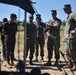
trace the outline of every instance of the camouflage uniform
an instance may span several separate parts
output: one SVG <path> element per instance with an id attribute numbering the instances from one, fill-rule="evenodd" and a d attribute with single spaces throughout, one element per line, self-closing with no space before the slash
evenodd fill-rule
<path id="1" fill-rule="evenodd" d="M 4 61 L 6 58 L 6 54 L 5 43 L 5 39 L 4 30 L 4 26 L 7 22 L 8 21 L 7 18 L 3 18 L 3 21 L 1 26 L 0 27 L 0 32 L 2 45 L 2 57 Z"/>
<path id="2" fill-rule="evenodd" d="M 11 57 L 12 62 L 14 58 L 14 51 L 16 39 L 16 35 L 15 37 L 17 30 L 17 25 L 14 21 L 13 23 L 6 23 L 4 27 L 5 35 L 5 39 L 7 52 L 7 59 L 8 63 Z"/>
<path id="3" fill-rule="evenodd" d="M 48 53 L 48 58 L 52 58 L 53 46 L 54 46 L 55 55 L 55 59 L 59 59 L 60 58 L 59 54 L 60 42 L 60 30 L 61 20 L 57 18 L 54 20 L 53 19 L 49 21 L 50 23 L 50 30 L 48 39 L 47 44 L 48 51 L 49 55 Z M 60 24 L 59 27 L 54 27 L 54 24 L 58 22 Z"/>
<path id="4" fill-rule="evenodd" d="M 39 53 L 38 55 L 39 51 L 38 52 L 39 48 L 39 44 L 40 46 L 40 52 L 41 60 L 43 60 L 44 52 L 44 42 L 45 44 L 44 35 L 44 31 L 46 27 L 44 23 L 43 22 L 42 23 L 40 19 L 39 23 L 36 23 L 37 35 L 36 50 L 36 58 L 38 61 L 38 57 Z M 37 20 L 38 18 L 41 19 L 40 15 L 41 16 L 40 14 L 37 14 L 36 17 Z"/>
<path id="5" fill-rule="evenodd" d="M 26 49 L 26 57 L 27 57 L 29 49 L 30 49 L 30 58 L 29 56 L 30 60 L 30 63 L 32 66 L 33 62 L 32 64 L 33 55 L 35 50 L 36 38 L 36 26 L 32 23 L 27 23 L 27 36 Z M 30 17 L 31 18 L 32 18 L 31 14 Z"/>
<path id="6" fill-rule="evenodd" d="M 76 62 L 76 33 L 72 34 L 70 34 L 71 29 L 72 30 L 76 30 L 76 14 L 72 12 L 70 12 L 70 13 L 67 17 L 65 22 L 66 22 L 65 30 L 65 34 L 64 34 L 66 41 L 66 49 L 65 47 L 66 51 L 66 55 L 68 60 L 68 62 L 72 64 L 72 59 L 75 64 Z M 70 5 L 65 5 L 66 7 L 70 7 Z"/>
<path id="7" fill-rule="evenodd" d="M 7 53 L 7 61 L 9 65 L 10 63 L 10 59 L 11 61 L 11 65 L 13 65 L 14 55 L 15 44 L 16 40 L 16 35 L 15 37 L 17 30 L 17 24 L 14 22 L 10 22 L 10 21 L 4 25 L 4 30 L 5 36 L 5 40 Z M 15 14 L 11 14 L 12 17 L 16 17 L 16 15 Z"/>
<path id="8" fill-rule="evenodd" d="M 59 52 L 60 44 L 60 32 L 61 20 L 56 17 L 55 19 L 52 19 L 48 21 L 48 23 L 49 27 L 47 28 L 45 32 L 49 30 L 49 34 L 47 42 L 47 46 L 48 54 L 48 63 L 47 66 L 50 62 L 50 58 L 51 60 L 53 53 L 53 49 L 55 53 L 55 58 L 58 63 L 58 59 L 60 58 Z M 57 26 L 55 26 L 55 24 L 60 24 Z"/>

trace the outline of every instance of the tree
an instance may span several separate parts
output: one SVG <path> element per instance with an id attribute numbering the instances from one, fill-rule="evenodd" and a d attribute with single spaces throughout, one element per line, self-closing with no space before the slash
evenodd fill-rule
<path id="1" fill-rule="evenodd" d="M 63 20 L 62 25 L 65 26 L 65 20 Z"/>

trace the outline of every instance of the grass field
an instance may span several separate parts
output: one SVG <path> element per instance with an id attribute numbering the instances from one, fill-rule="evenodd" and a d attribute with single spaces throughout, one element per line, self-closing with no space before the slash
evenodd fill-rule
<path id="1" fill-rule="evenodd" d="M 21 32 L 17 32 L 16 38 L 16 42 L 15 51 L 17 52 L 19 49 L 20 51 L 24 50 L 24 31 L 19 31 Z M 60 35 L 61 39 L 61 43 L 60 50 L 64 52 L 65 51 L 64 48 L 62 41 L 62 40 L 64 33 L 64 27 L 62 25 L 61 28 Z M 47 39 L 45 40 L 44 53 L 46 53 L 47 53 L 47 47 L 46 42 L 47 44 Z M 46 57 L 48 56 L 45 54 L 45 58 Z M 22 30 L 22 29 L 21 28 L 21 30 Z"/>
<path id="2" fill-rule="evenodd" d="M 37 67 L 39 67 L 41 69 L 41 73 L 45 73 L 46 72 L 52 75 L 65 75 L 63 71 L 62 66 L 55 66 L 57 67 L 53 66 L 46 66 L 42 65 L 47 61 L 47 54 L 48 56 L 47 51 L 47 47 L 46 42 L 47 44 L 47 39 L 45 40 L 44 53 L 44 57 L 45 59 L 44 60 L 46 61 L 42 62 L 38 61 L 40 62 L 35 62 L 34 61 L 35 65 L 32 65 L 28 64 L 29 63 L 28 58 L 26 62 L 27 64 L 29 65 L 26 65 L 26 71 L 29 72 L 30 72 L 32 68 Z M 20 30 L 22 31 L 17 32 L 16 39 L 15 53 L 15 56 L 19 57 L 18 56 L 18 49 L 20 52 L 19 56 L 22 57 L 23 57 L 24 53 L 24 32 L 22 26 Z M 4 71 L 5 69 L 5 71 L 9 71 L 14 72 L 12 71 L 17 71 L 16 68 L 17 67 L 9 68 L 5 66 L 4 67 L 5 63 L 7 66 L 7 62 L 6 61 L 1 65 L 1 69 Z M 60 50 L 65 53 L 64 46 L 62 42 L 63 34 L 64 36 L 64 28 L 62 25 L 60 33 L 61 39 L 60 43 L 61 42 Z M 76 75 L 76 72 L 74 71 L 75 74 L 71 74 L 73 73 L 68 69 L 65 69 L 68 74 L 69 75 Z M 61 57 L 63 56 L 60 56 L 60 62 L 61 60 L 62 64 L 67 64 L 63 61 L 65 60 Z M 1 41 L 0 44 L 0 52 L 1 50 L 2 45 L 1 47 Z M 40 59 L 40 54 L 39 57 Z M 53 58 L 53 60 L 52 63 L 54 60 Z M 17 63 L 16 61 L 15 63 Z M 54 54 L 53 53 L 53 55 L 54 55 Z"/>
<path id="3" fill-rule="evenodd" d="M 16 53 L 19 49 L 19 51 L 23 51 L 24 49 L 24 30 L 23 32 L 24 28 L 22 27 L 19 28 L 20 31 L 18 31 L 16 37 L 16 42 L 15 51 Z M 62 39 L 64 34 L 64 28 L 65 27 L 61 26 L 60 37 L 61 35 L 61 43 L 60 50 L 64 51 L 64 47 L 62 43 Z M 47 38 L 45 41 L 44 51 L 45 50 L 44 52 L 46 53 L 47 52 L 47 48 L 46 44 L 47 42 Z M 2 46 L 1 43 L 0 41 L 0 43 L 0 51 Z"/>

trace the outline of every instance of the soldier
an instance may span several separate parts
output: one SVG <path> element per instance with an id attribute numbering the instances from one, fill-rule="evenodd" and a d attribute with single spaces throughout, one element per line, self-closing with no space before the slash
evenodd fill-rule
<path id="1" fill-rule="evenodd" d="M 52 59 L 53 49 L 55 53 L 55 58 L 56 60 L 54 65 L 58 65 L 58 61 L 60 57 L 59 53 L 60 43 L 60 32 L 61 20 L 56 17 L 57 13 L 56 10 L 51 10 L 52 18 L 54 19 L 52 19 L 47 22 L 49 26 L 46 30 L 45 32 L 47 32 L 49 29 L 49 34 L 47 43 L 48 57 L 48 62 L 43 65 L 51 65 L 51 57 Z"/>
<path id="2" fill-rule="evenodd" d="M 5 45 L 5 41 L 4 30 L 4 26 L 7 22 L 8 21 L 7 18 L 3 18 L 3 21 L 1 26 L 0 27 L 0 32 L 2 45 L 2 59 L 5 60 L 6 60 L 6 54 Z"/>
<path id="3" fill-rule="evenodd" d="M 11 14 L 10 17 L 10 21 L 5 24 L 4 26 L 5 40 L 7 53 L 7 63 L 12 66 L 15 64 L 13 62 L 14 58 L 14 52 L 16 39 L 17 25 L 14 21 L 16 21 L 17 16 L 15 15 L 17 14 Z"/>
<path id="4" fill-rule="evenodd" d="M 66 46 L 67 44 L 66 49 L 66 55 L 69 63 L 68 64 L 70 68 L 72 68 L 75 64 L 75 70 L 76 68 L 76 14 L 72 12 L 72 10 L 70 9 L 72 9 L 70 4 L 68 4 L 64 5 L 64 9 L 63 7 L 65 13 L 68 14 L 68 15 L 65 22 L 66 22 L 65 31 L 64 38 L 65 36 L 66 42 Z M 72 64 L 74 63 L 74 65 Z M 73 63 L 72 62 L 73 60 Z"/>
<path id="5" fill-rule="evenodd" d="M 39 48 L 39 44 L 40 46 L 40 52 L 41 60 L 43 60 L 44 52 L 44 42 L 45 44 L 44 35 L 44 31 L 46 27 L 44 23 L 42 22 L 41 21 L 41 15 L 40 14 L 36 14 L 36 26 L 37 32 L 37 36 L 36 49 L 36 61 L 38 61 L 38 54 L 39 50 L 38 52 Z"/>
<path id="6" fill-rule="evenodd" d="M 32 58 L 33 60 L 33 56 L 35 49 L 36 37 L 36 27 L 33 23 L 33 15 L 29 15 L 28 20 L 29 18 L 29 22 L 27 24 L 27 36 L 26 49 L 26 59 L 27 57 L 29 49 L 30 51 L 30 58 L 29 56 L 30 60 L 30 64 L 33 65 Z M 24 24 L 23 25 L 24 27 Z"/>

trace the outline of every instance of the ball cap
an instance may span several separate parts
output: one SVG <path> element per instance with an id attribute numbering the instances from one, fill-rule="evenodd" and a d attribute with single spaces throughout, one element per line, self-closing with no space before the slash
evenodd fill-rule
<path id="1" fill-rule="evenodd" d="M 56 15 L 57 11 L 55 10 L 51 10 L 51 13 L 54 14 L 55 13 Z"/>
<path id="2" fill-rule="evenodd" d="M 12 13 L 10 16 L 10 17 L 14 17 L 17 18 L 17 15 Z"/>
<path id="3" fill-rule="evenodd" d="M 33 15 L 31 14 L 30 13 L 29 18 L 33 18 Z"/>
<path id="4" fill-rule="evenodd" d="M 71 5 L 70 4 L 66 4 L 66 6 L 65 4 L 63 9 L 65 9 L 69 7 L 71 7 Z"/>
<path id="5" fill-rule="evenodd" d="M 7 18 L 3 18 L 3 22 L 7 22 L 8 21 Z"/>
<path id="6" fill-rule="evenodd" d="M 41 15 L 40 14 L 36 14 L 36 17 L 41 17 Z"/>

